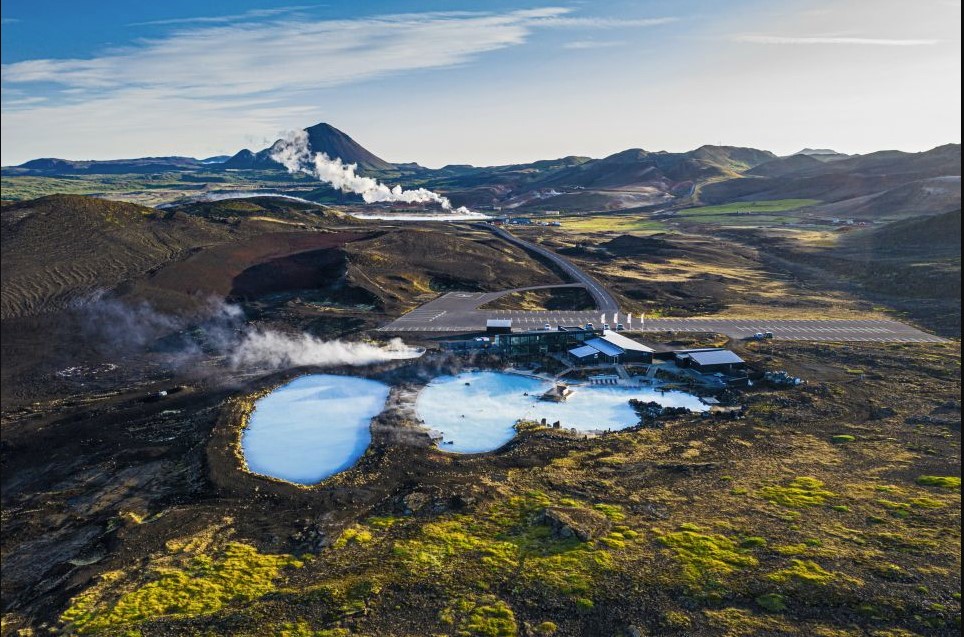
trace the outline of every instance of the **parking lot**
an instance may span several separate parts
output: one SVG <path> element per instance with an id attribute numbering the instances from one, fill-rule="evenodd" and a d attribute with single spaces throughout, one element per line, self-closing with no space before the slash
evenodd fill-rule
<path id="1" fill-rule="evenodd" d="M 627 330 L 645 332 L 709 332 L 720 333 L 735 338 L 747 338 L 759 332 L 772 332 L 776 340 L 817 341 L 922 342 L 944 342 L 945 339 L 932 335 L 900 322 L 888 320 L 829 320 L 682 318 L 664 318 L 641 320 L 637 316 L 630 321 L 625 314 L 620 314 L 618 319 Z M 411 311 L 381 328 L 385 332 L 460 333 L 484 331 L 487 319 L 512 319 L 514 330 L 542 329 L 547 323 L 554 328 L 559 325 L 584 325 L 591 322 L 598 328 L 605 322 L 615 324 L 614 315 L 597 311 L 557 311 L 481 310 L 477 308 L 515 290 L 488 293 L 466 292 L 450 292 Z"/>

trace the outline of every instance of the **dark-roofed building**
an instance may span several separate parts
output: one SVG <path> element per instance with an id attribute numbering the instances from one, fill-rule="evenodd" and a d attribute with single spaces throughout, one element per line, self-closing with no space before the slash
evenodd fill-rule
<path id="1" fill-rule="evenodd" d="M 584 345 L 567 351 L 569 356 L 576 364 L 590 364 L 596 362 L 600 355 L 600 351 L 588 345 Z"/>
<path id="2" fill-rule="evenodd" d="M 588 364 L 594 362 L 604 362 L 613 364 L 630 361 L 652 363 L 652 349 L 617 333 L 607 330 L 600 336 L 590 335 L 580 347 L 569 350 L 568 354 L 575 363 Z"/>
<path id="3" fill-rule="evenodd" d="M 654 350 L 651 348 L 614 331 L 606 330 L 601 338 L 607 342 L 622 349 L 623 353 L 621 358 L 621 362 L 635 362 L 652 363 Z"/>
<path id="4" fill-rule="evenodd" d="M 586 341 L 586 346 L 596 349 L 601 354 L 600 359 L 612 363 L 618 363 L 625 352 L 622 348 L 602 338 L 594 338 Z"/>
<path id="5" fill-rule="evenodd" d="M 509 357 L 522 357 L 543 355 L 553 352 L 563 352 L 583 344 L 586 340 L 595 337 L 596 333 L 580 328 L 561 328 L 557 330 L 544 330 L 508 333 L 501 333 L 496 336 L 497 344 L 502 355 Z"/>
<path id="6" fill-rule="evenodd" d="M 512 329 L 512 319 L 488 319 L 486 322 L 486 332 L 489 334 L 504 334 L 511 333 Z"/>
<path id="7" fill-rule="evenodd" d="M 742 369 L 745 365 L 745 361 L 735 353 L 729 350 L 716 348 L 717 349 L 685 350 L 676 352 L 676 361 L 679 366 L 692 368 L 703 373 L 730 372 Z"/>

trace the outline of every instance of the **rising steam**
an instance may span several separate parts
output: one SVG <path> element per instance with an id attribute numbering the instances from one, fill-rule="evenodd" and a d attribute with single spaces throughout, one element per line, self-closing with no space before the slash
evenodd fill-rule
<path id="1" fill-rule="evenodd" d="M 437 204 L 444 210 L 462 214 L 471 213 L 466 207 L 453 208 L 449 199 L 425 188 L 406 190 L 399 186 L 390 187 L 372 178 L 356 174 L 357 164 L 346 164 L 339 158 L 332 158 L 322 152 L 312 154 L 308 145 L 308 134 L 302 130 L 289 132 L 272 147 L 271 158 L 284 166 L 291 173 L 301 172 L 315 177 L 344 192 L 360 194 L 366 203 L 386 202 L 429 203 Z"/>
<path id="2" fill-rule="evenodd" d="M 214 355 L 235 371 L 265 371 L 301 366 L 331 367 L 344 365 L 357 366 L 421 357 L 425 349 L 409 347 L 396 338 L 385 344 L 336 340 L 325 341 L 306 333 L 287 334 L 279 331 L 252 327 L 245 322 L 244 312 L 239 306 L 212 299 L 187 316 L 176 316 L 159 312 L 146 302 L 131 304 L 99 292 L 80 302 L 74 309 L 82 329 L 95 345 L 114 356 L 123 356 L 150 349 L 165 356 L 169 364 L 177 368 L 196 369 L 199 361 Z"/>
<path id="3" fill-rule="evenodd" d="M 349 365 L 358 366 L 393 360 L 417 358 L 423 354 L 424 350 L 407 346 L 397 337 L 384 346 L 358 342 L 334 341 L 325 341 L 304 333 L 292 336 L 275 331 L 254 330 L 246 332 L 229 354 L 229 363 L 236 369 L 262 368 L 279 369 L 302 366 L 328 366 Z"/>

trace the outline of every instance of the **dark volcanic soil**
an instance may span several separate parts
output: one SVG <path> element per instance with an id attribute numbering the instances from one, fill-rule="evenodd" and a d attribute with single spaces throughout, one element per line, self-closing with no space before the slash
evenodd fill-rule
<path id="1" fill-rule="evenodd" d="M 156 211 L 82 202 L 82 225 L 73 225 L 66 200 L 3 208 L 4 285 L 2 419 L 2 633 L 120 634 L 346 635 L 957 635 L 960 615 L 960 344 L 730 343 L 756 371 L 783 369 L 808 381 L 793 390 L 760 383 L 727 399 L 746 407 L 743 419 L 675 415 L 648 427 L 590 437 L 522 422 L 519 436 L 494 454 L 456 455 L 432 447 L 409 405 L 417 389 L 435 375 L 500 362 L 429 354 L 421 360 L 324 371 L 361 374 L 392 384 L 391 407 L 373 422 L 373 444 L 356 466 L 310 488 L 248 474 L 238 453 L 239 434 L 256 396 L 310 368 L 252 372 L 233 370 L 213 343 L 212 302 L 234 301 L 244 316 L 228 327 L 358 338 L 382 321 L 450 289 L 489 290 L 560 282 L 551 270 L 487 233 L 455 225 L 417 227 L 343 223 L 327 215 L 297 210 L 299 228 L 253 218 L 155 217 Z M 827 288 L 767 263 L 769 243 L 688 236 L 583 238 L 560 235 L 546 238 L 642 307 L 710 312 L 769 293 L 775 308 L 817 308 L 833 302 L 871 303 L 860 295 L 825 297 Z M 114 236 L 120 248 L 93 242 L 103 254 L 77 254 L 84 243 L 68 240 L 88 226 Z M 655 335 L 666 345 L 720 343 L 716 336 Z M 70 305 L 102 282 L 107 290 L 96 304 Z M 58 248 L 39 260 L 42 233 Z M 55 220 L 7 235 L 7 224 L 25 229 L 48 214 Z M 255 216 L 285 213 L 259 207 Z"/>

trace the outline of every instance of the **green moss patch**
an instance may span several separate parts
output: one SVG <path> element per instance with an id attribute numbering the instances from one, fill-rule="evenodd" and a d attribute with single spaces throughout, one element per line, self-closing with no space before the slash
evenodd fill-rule
<path id="1" fill-rule="evenodd" d="M 456 630 L 458 635 L 466 637 L 515 637 L 518 633 L 517 625 L 513 611 L 505 602 L 492 595 L 486 595 L 475 598 L 461 598 L 456 600 L 440 613 L 440 619 L 443 623 L 453 626 Z M 553 631 L 541 634 L 552 634 Z"/>
<path id="2" fill-rule="evenodd" d="M 510 497 L 487 510 L 484 515 L 469 516 L 456 515 L 423 525 L 419 534 L 412 538 L 400 540 L 394 544 L 393 552 L 406 572 L 417 578 L 432 577 L 444 580 L 450 578 L 469 578 L 486 582 L 518 578 L 532 586 L 546 586 L 565 594 L 584 595 L 591 591 L 594 578 L 600 573 L 614 568 L 611 551 L 625 548 L 640 535 L 624 525 L 594 540 L 559 534 L 546 519 L 545 510 L 557 508 L 550 498 L 541 492 L 532 492 L 523 496 Z M 581 508 L 589 515 L 606 519 L 593 507 L 586 507 L 573 500 L 565 500 L 565 511 Z"/>
<path id="3" fill-rule="evenodd" d="M 299 567 L 303 564 L 291 555 L 261 554 L 252 546 L 238 542 L 231 542 L 214 554 L 198 554 L 187 558 L 184 564 L 176 566 L 156 566 L 147 571 L 149 581 L 117 594 L 125 579 L 123 573 L 115 571 L 104 576 L 99 584 L 71 600 L 70 606 L 60 618 L 76 633 L 92 633 L 119 626 L 127 626 L 164 616 L 195 616 L 215 613 L 230 604 L 252 601 L 276 590 L 275 581 L 281 575 L 282 569 Z"/>
<path id="4" fill-rule="evenodd" d="M 783 583 L 787 583 L 793 581 L 817 585 L 825 585 L 830 583 L 837 579 L 837 574 L 828 571 L 812 560 L 793 559 L 790 566 L 770 574 L 768 578 L 776 582 Z"/>
<path id="5" fill-rule="evenodd" d="M 755 601 L 762 608 L 770 612 L 781 612 L 787 610 L 786 600 L 784 596 L 776 593 L 768 593 L 757 597 Z"/>
<path id="6" fill-rule="evenodd" d="M 922 475 L 917 478 L 916 482 L 923 486 L 930 486 L 953 490 L 960 490 L 961 486 L 961 478 L 954 476 L 944 476 Z"/>
<path id="7" fill-rule="evenodd" d="M 836 497 L 836 493 L 824 489 L 824 483 L 816 478 L 803 476 L 795 478 L 786 485 L 772 485 L 761 488 L 758 492 L 759 496 L 774 504 L 789 508 L 800 508 L 820 506 L 826 503 L 828 499 Z"/>
<path id="8" fill-rule="evenodd" d="M 657 532 L 659 542 L 672 551 L 682 570 L 683 577 L 689 585 L 700 588 L 706 584 L 714 582 L 720 577 L 741 569 L 756 566 L 759 562 L 748 550 L 729 537 L 719 534 L 707 534 L 689 529 L 683 529 L 678 531 L 666 533 Z"/>

